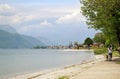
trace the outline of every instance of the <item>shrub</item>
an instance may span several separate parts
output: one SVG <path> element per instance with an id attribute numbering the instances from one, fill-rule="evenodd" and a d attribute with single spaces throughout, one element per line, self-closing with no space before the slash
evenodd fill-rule
<path id="1" fill-rule="evenodd" d="M 94 48 L 94 52 L 96 55 L 103 54 L 107 54 L 108 50 L 107 52 L 107 48 L 96 48 L 95 50 Z"/>
<path id="2" fill-rule="evenodd" d="M 69 77 L 67 76 L 62 76 L 57 79 L 69 79 Z"/>
<path id="3" fill-rule="evenodd" d="M 118 51 L 114 51 L 113 54 L 113 56 L 120 56 Z"/>

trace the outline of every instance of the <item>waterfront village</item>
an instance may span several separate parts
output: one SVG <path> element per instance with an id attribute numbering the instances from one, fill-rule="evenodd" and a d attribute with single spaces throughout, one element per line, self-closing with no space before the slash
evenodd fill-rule
<path id="1" fill-rule="evenodd" d="M 73 43 L 75 44 L 71 44 L 67 46 L 60 45 L 56 46 L 58 45 L 52 46 L 37 46 L 33 48 L 36 49 L 88 49 L 88 47 L 94 48 L 95 47 L 103 47 L 105 45 L 103 44 L 99 44 L 95 43 L 89 46 L 87 45 L 81 44 L 75 43 L 77 44 Z"/>

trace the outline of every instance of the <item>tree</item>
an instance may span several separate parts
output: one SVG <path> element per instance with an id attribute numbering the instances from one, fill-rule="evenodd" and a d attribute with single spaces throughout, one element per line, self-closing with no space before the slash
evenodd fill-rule
<path id="1" fill-rule="evenodd" d="M 42 48 L 38 45 L 34 47 L 34 49 L 38 49 Z"/>
<path id="2" fill-rule="evenodd" d="M 119 27 L 120 23 L 120 0 L 81 0 L 81 3 L 84 5 L 81 7 L 82 13 L 87 19 L 87 23 L 91 29 L 92 28 L 93 28 L 97 30 L 101 30 L 104 34 L 106 38 L 107 41 L 108 39 L 111 43 L 115 43 L 119 45 L 120 47 L 120 25 Z"/>
<path id="3" fill-rule="evenodd" d="M 96 33 L 93 39 L 95 43 L 101 44 L 105 44 L 105 38 L 103 33 L 101 32 L 97 33 Z"/>
<path id="4" fill-rule="evenodd" d="M 89 46 L 93 44 L 93 40 L 92 39 L 88 37 L 88 38 L 85 39 L 84 44 Z"/>
<path id="5" fill-rule="evenodd" d="M 74 43 L 74 47 L 77 49 L 79 49 L 79 44 L 76 40 Z"/>
<path id="6" fill-rule="evenodd" d="M 73 43 L 71 41 L 68 47 L 71 48 L 73 47 Z"/>

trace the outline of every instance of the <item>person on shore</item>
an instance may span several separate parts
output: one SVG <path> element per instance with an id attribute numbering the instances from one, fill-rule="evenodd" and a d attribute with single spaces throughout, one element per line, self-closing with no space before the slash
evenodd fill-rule
<path id="1" fill-rule="evenodd" d="M 112 46 L 109 46 L 108 49 L 108 60 L 111 61 L 112 59 Z"/>

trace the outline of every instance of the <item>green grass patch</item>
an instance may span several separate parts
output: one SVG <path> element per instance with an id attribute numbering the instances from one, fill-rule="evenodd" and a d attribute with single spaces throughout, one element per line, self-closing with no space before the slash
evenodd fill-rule
<path id="1" fill-rule="evenodd" d="M 96 55 L 105 54 L 103 55 L 107 54 L 107 48 L 96 48 L 95 47 L 94 52 Z"/>
<path id="2" fill-rule="evenodd" d="M 113 51 L 113 56 L 118 56 L 116 57 L 120 56 L 118 51 Z"/>
<path id="3" fill-rule="evenodd" d="M 69 77 L 67 76 L 62 76 L 57 79 L 69 79 Z"/>

